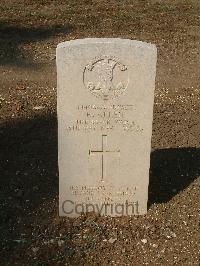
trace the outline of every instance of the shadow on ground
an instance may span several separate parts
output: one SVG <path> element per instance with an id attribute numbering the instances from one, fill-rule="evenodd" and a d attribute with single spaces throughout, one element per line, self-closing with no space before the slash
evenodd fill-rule
<path id="1" fill-rule="evenodd" d="M 30 53 L 29 54 L 23 49 L 23 45 L 32 43 L 43 40 L 60 35 L 67 35 L 73 31 L 73 27 L 69 24 L 63 25 L 56 25 L 45 27 L 44 26 L 38 27 L 30 27 L 15 26 L 8 24 L 5 22 L 0 22 L 0 65 L 16 65 L 20 67 L 26 67 L 30 68 L 33 64 L 33 59 Z"/>
<path id="2" fill-rule="evenodd" d="M 56 117 L 52 115 L 53 116 L 39 116 L 34 119 L 4 124 L 0 128 L 0 196 L 1 205 L 0 206 L 0 224 L 1 232 L 5 229 L 4 234 L 9 234 L 8 229 L 12 227 L 12 224 L 16 224 L 18 220 L 24 219 L 29 214 L 40 206 L 43 202 L 47 202 L 55 197 L 58 193 L 58 178 L 57 155 L 57 124 Z"/>
<path id="3" fill-rule="evenodd" d="M 200 174 L 200 148 L 169 148 L 165 149 L 155 150 L 151 155 L 150 179 L 149 188 L 149 205 L 156 203 L 164 203 L 168 202 L 171 198 L 189 186 Z"/>
<path id="4" fill-rule="evenodd" d="M 12 225 L 18 223 L 18 220 L 22 220 L 40 206 L 42 203 L 47 202 L 57 197 L 58 193 L 58 177 L 57 154 L 57 120 L 55 115 L 39 116 L 33 119 L 3 124 L 0 128 L 0 178 L 0 199 L 1 203 L 0 208 L 0 228 L 4 239 L 8 238 L 12 239 L 18 232 L 11 232 Z M 155 150 L 151 155 L 150 183 L 149 190 L 149 204 L 166 202 L 189 185 L 196 177 L 200 175 L 200 149 L 194 148 L 170 148 L 166 149 Z"/>

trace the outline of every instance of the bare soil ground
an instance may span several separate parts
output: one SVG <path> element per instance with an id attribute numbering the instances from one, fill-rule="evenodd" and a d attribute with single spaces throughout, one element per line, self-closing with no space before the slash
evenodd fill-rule
<path id="1" fill-rule="evenodd" d="M 200 4 L 198 0 L 151 1 L 143 0 L 120 0 L 116 1 L 94 0 L 57 0 L 0 0 L 0 7 L 0 192 L 0 265 L 7 265 L 182 265 L 200 265 L 200 140 L 200 71 Z M 155 43 L 158 49 L 158 59 L 153 128 L 149 194 L 149 209 L 147 215 L 140 217 L 125 217 L 119 218 L 99 217 L 93 214 L 75 219 L 62 218 L 58 216 L 58 183 L 57 150 L 56 89 L 55 48 L 60 41 L 86 37 L 117 37 L 135 39 Z"/>

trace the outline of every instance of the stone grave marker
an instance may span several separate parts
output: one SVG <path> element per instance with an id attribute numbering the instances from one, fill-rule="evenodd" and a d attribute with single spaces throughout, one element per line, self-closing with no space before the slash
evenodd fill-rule
<path id="1" fill-rule="evenodd" d="M 151 143 L 153 108 L 157 53 L 155 45 L 133 40 L 108 38 L 95 38 L 67 41 L 59 44 L 57 48 L 57 76 L 58 98 L 57 108 L 58 116 L 59 197 L 59 211 L 61 216 L 75 217 L 83 212 L 94 211 L 103 215 L 117 216 L 126 215 L 138 215 L 147 213 L 148 189 Z"/>

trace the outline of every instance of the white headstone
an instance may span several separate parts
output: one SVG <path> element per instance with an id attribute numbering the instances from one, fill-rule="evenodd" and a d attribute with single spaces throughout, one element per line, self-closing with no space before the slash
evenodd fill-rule
<path id="1" fill-rule="evenodd" d="M 149 173 L 154 93 L 157 53 L 154 45 L 138 41 L 123 39 L 94 39 L 71 40 L 60 44 L 57 48 L 58 115 L 58 141 L 59 163 L 59 202 L 60 215 L 75 217 L 82 212 L 94 211 L 104 215 L 119 216 L 124 215 L 145 214 L 147 209 Z"/>

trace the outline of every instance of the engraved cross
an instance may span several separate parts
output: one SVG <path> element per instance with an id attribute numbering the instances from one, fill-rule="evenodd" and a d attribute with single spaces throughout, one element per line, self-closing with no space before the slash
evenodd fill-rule
<path id="1" fill-rule="evenodd" d="M 107 170 L 106 163 L 106 155 L 109 153 L 118 153 L 116 154 L 120 155 L 120 150 L 109 150 L 108 148 L 107 139 L 107 135 L 102 135 L 102 145 L 101 150 L 89 150 L 89 155 L 97 155 L 97 154 L 101 155 L 101 181 L 105 181 L 104 180 L 107 174 L 106 171 Z"/>

